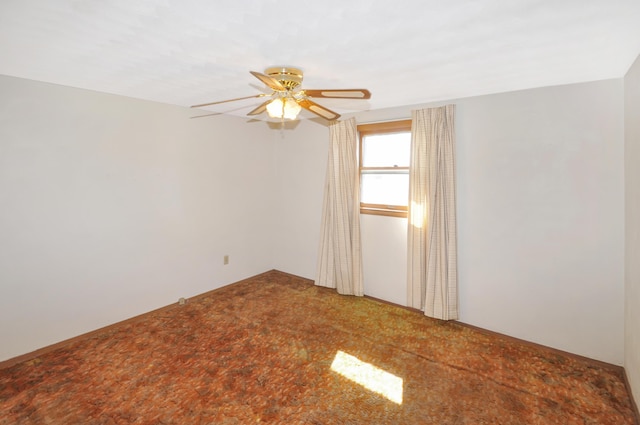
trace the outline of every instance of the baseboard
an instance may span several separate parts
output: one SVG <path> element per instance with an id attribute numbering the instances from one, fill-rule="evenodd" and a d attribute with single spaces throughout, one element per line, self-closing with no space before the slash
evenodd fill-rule
<path id="1" fill-rule="evenodd" d="M 125 324 L 134 323 L 144 319 L 150 315 L 180 307 L 179 303 L 172 303 L 172 304 L 144 313 L 68 339 L 53 344 L 22 355 L 17 356 L 0 362 L 0 370 L 25 361 L 28 361 L 60 348 L 79 341 L 90 338 L 100 333 Z M 623 367 L 550 347 L 496 332 L 458 321 L 452 321 L 457 325 L 469 328 L 485 334 L 496 336 L 519 343 L 593 364 L 595 366 L 607 368 L 618 373 L 625 381 L 629 389 L 627 378 Z M 203 297 L 210 295 L 223 288 L 242 283 L 274 272 L 287 275 L 295 278 L 303 280 L 310 284 L 314 284 L 313 280 L 278 270 L 273 269 L 251 277 L 229 284 L 223 286 L 189 298 L 187 302 L 196 300 Z M 366 295 L 366 298 L 382 303 L 395 306 L 421 314 L 421 310 L 416 309 Z"/>
<path id="2" fill-rule="evenodd" d="M 623 373 L 623 377 L 626 388 L 630 398 L 632 409 L 634 410 L 636 422 L 635 425 L 640 425 L 640 411 L 638 408 L 638 403 L 637 405 L 626 371 L 626 369 Z"/>
<path id="3" fill-rule="evenodd" d="M 538 349 L 544 350 L 551 353 L 565 356 L 591 364 L 595 366 L 605 368 L 613 371 L 617 373 L 622 377 L 624 374 L 624 368 L 621 366 L 583 356 L 533 342 L 486 329 L 462 322 L 456 320 L 450 322 L 456 325 L 474 330 L 487 335 L 494 336 Z M 405 306 L 391 302 L 366 295 L 364 297 L 379 302 L 391 305 L 421 314 L 425 314 L 421 310 Z"/>
<path id="4" fill-rule="evenodd" d="M 496 336 L 538 349 L 544 350 L 551 353 L 568 357 L 590 364 L 596 367 L 608 369 L 618 374 L 622 378 L 624 375 L 624 368 L 621 366 L 591 358 L 551 347 L 541 344 L 518 338 L 497 332 L 489 330 L 472 325 L 463 322 L 455 321 L 455 323 L 463 327 L 475 330 L 484 334 Z"/>
<path id="5" fill-rule="evenodd" d="M 32 360 L 36 358 L 71 344 L 93 337 L 98 334 L 105 332 L 122 325 L 133 323 L 144 319 L 151 315 L 181 307 L 179 303 L 172 303 L 172 304 L 158 308 L 124 320 L 79 335 L 47 346 L 0 362 L 0 369 L 4 369 L 26 361 Z M 209 295 L 223 288 L 242 283 L 249 280 L 277 271 L 275 270 L 270 270 L 254 276 L 205 292 L 186 299 L 187 303 Z"/>
<path id="6" fill-rule="evenodd" d="M 305 277 L 290 273 L 282 271 L 275 269 L 274 269 L 270 271 L 272 272 L 276 272 L 280 274 L 286 275 L 294 278 L 303 280 L 310 284 L 315 284 L 315 280 L 311 279 Z"/>

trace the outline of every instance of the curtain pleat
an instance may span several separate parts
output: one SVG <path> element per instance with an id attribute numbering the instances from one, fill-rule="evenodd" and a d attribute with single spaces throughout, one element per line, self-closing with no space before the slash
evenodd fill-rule
<path id="1" fill-rule="evenodd" d="M 424 310 L 425 315 L 444 320 L 458 319 L 457 260 L 456 191 L 455 174 L 455 130 L 454 125 L 455 105 L 447 105 L 442 107 L 412 111 L 412 143 L 411 150 L 408 229 L 408 265 L 407 302 L 408 306 Z"/>
<path id="2" fill-rule="evenodd" d="M 322 216 L 316 285 L 335 288 L 339 294 L 362 296 L 364 293 L 361 257 L 359 203 L 359 174 L 357 156 L 357 129 L 356 122 L 354 118 L 330 125 L 330 141 Z"/>

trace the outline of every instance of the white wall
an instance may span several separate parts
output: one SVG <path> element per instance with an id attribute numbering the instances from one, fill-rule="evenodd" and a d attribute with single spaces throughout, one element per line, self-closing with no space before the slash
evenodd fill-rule
<path id="1" fill-rule="evenodd" d="M 402 218 L 362 214 L 361 219 L 361 230 L 363 271 L 366 295 L 392 302 L 401 305 L 407 305 L 407 290 L 406 286 L 407 272 L 407 218 Z"/>
<path id="2" fill-rule="evenodd" d="M 450 101 L 457 105 L 457 153 L 459 242 L 459 265 L 461 321 L 499 332 L 615 364 L 623 363 L 624 248 L 623 103 L 623 83 L 622 79 L 546 88 Z M 405 304 L 404 277 L 406 273 L 406 254 L 398 249 L 406 235 L 395 218 L 374 219 L 365 216 L 362 220 L 365 293 L 399 303 Z M 359 123 L 409 118 L 414 106 L 355 114 Z M 306 229 L 296 227 L 297 232 L 308 232 L 300 238 L 316 245 L 317 227 Z M 313 277 L 315 262 L 297 274 Z M 287 163 L 302 160 L 305 152 L 287 156 Z M 295 214 L 316 214 L 302 203 Z M 384 247 L 379 244 L 394 233 L 393 242 Z M 299 250 L 314 252 L 316 247 L 298 245 Z M 280 191 L 287 192 L 289 183 L 280 181 Z M 326 161 L 324 151 L 315 161 Z"/>
<path id="3" fill-rule="evenodd" d="M 625 235 L 625 347 L 624 365 L 636 401 L 640 406 L 640 119 L 640 56 L 628 72 L 624 80 L 625 88 Z"/>
<path id="4" fill-rule="evenodd" d="M 283 271 L 311 279 L 315 279 L 320 225 L 323 200 L 329 136 L 328 127 L 313 121 L 298 121 L 294 129 L 280 131 L 275 138 L 276 162 L 276 189 L 273 193 L 274 199 L 273 245 L 274 255 L 274 268 Z"/>
<path id="5" fill-rule="evenodd" d="M 0 77 L 0 258 L 0 361 L 145 312 L 270 269 L 273 262 L 271 243 L 273 168 L 273 140 L 260 124 L 247 125 L 244 119 L 220 116 L 191 120 L 192 110 L 9 77 Z M 223 266 L 222 257 L 230 254 L 230 265 Z"/>
<path id="6" fill-rule="evenodd" d="M 623 242 L 624 238 L 623 119 L 622 80 L 609 81 L 532 90 L 473 99 L 459 103 L 460 124 L 458 133 L 459 219 L 459 262 L 461 321 L 553 347 L 620 365 L 623 360 Z"/>

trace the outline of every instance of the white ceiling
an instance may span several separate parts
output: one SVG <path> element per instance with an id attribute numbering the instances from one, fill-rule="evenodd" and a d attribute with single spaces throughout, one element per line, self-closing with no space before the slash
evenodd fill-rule
<path id="1" fill-rule="evenodd" d="M 359 110 L 383 108 L 538 87 L 622 77 L 640 52 L 640 0 L 314 0 L 0 0 L 0 74 L 25 78 L 183 106 L 257 94 L 263 85 L 247 71 L 262 71 L 271 65 L 299 66 L 305 73 L 304 88 L 367 88 L 373 93 L 370 101 L 326 100 L 319 102 L 341 113 Z M 212 110 L 243 116 L 262 100 L 256 99 L 214 106 Z"/>

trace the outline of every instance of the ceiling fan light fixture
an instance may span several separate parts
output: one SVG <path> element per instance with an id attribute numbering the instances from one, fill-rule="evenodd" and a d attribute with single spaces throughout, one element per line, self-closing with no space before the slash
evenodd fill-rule
<path id="1" fill-rule="evenodd" d="M 309 98 L 361 99 L 365 100 L 371 98 L 371 93 L 366 89 L 308 89 L 300 90 L 299 87 L 303 80 L 303 71 L 297 68 L 280 66 L 265 69 L 264 74 L 256 71 L 248 71 L 272 91 L 270 94 L 262 93 L 257 95 L 207 103 L 192 106 L 193 108 L 219 104 L 234 101 L 252 98 L 271 97 L 247 113 L 248 116 L 255 116 L 267 111 L 269 118 L 296 120 L 302 108 L 328 121 L 335 121 L 341 115 L 315 102 Z"/>
<path id="2" fill-rule="evenodd" d="M 291 120 L 295 120 L 297 117 L 301 109 L 300 105 L 292 98 L 277 98 L 268 104 L 266 108 L 269 116 L 273 118 L 285 118 Z"/>

